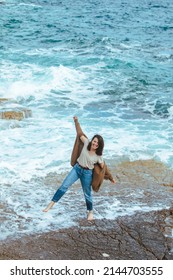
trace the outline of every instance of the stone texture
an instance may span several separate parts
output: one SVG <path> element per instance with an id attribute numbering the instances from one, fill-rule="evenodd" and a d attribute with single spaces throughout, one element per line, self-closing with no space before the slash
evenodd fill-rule
<path id="1" fill-rule="evenodd" d="M 92 222 L 80 221 L 80 226 L 67 229 L 60 230 L 56 232 L 52 232 L 30 236 L 25 236 L 20 239 L 16 240 L 1 242 L 0 247 L 0 259 L 36 259 L 41 260 L 45 259 L 74 260 L 95 260 L 99 259 L 130 260 L 173 260 L 173 247 L 172 236 L 165 232 L 166 228 L 169 228 L 169 233 L 171 233 L 172 228 L 173 214 L 173 210 L 168 210 L 156 211 L 145 213 L 137 213 L 132 216 L 127 216 L 121 217 L 116 220 L 96 220 Z"/>
<path id="2" fill-rule="evenodd" d="M 18 103 L 14 100 L 9 98 L 0 98 L 0 104 L 2 107 L 2 104 L 7 104 L 9 108 L 0 108 L 0 119 L 5 119 L 9 120 L 14 119 L 19 121 L 23 119 L 24 118 L 32 117 L 32 111 L 30 109 L 24 108 L 17 108 L 17 105 L 16 108 L 10 109 L 10 104 L 13 103 Z"/>
<path id="3" fill-rule="evenodd" d="M 0 98 L 0 103 L 5 102 L 11 101 L 11 99 L 7 98 Z"/>
<path id="4" fill-rule="evenodd" d="M 19 121 L 23 119 L 23 118 L 27 118 L 32 116 L 32 114 L 31 110 L 25 109 L 24 109 L 20 111 L 12 111 L 14 110 L 8 111 L 1 111 L 0 114 L 0 118 L 3 119 L 8 119 L 6 120 L 14 119 L 19 120 Z"/>
<path id="5" fill-rule="evenodd" d="M 149 160 L 139 160 L 131 162 L 127 161 L 120 164 L 116 166 L 116 172 L 118 179 L 119 182 L 125 184 L 123 183 L 128 183 L 128 184 L 137 186 L 141 185 L 145 186 L 146 185 L 156 184 L 166 186 L 173 186 L 173 170 L 168 168 L 167 166 L 160 162 L 151 159 Z"/>

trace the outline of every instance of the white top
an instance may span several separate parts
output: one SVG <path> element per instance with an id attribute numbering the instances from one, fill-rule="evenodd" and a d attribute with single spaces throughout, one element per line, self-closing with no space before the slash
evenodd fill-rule
<path id="1" fill-rule="evenodd" d="M 96 153 L 92 155 L 91 155 L 87 149 L 88 143 L 89 145 L 89 141 L 87 138 L 84 143 L 84 145 L 80 155 L 78 159 L 77 160 L 77 161 L 82 167 L 86 167 L 90 169 L 94 169 L 94 164 L 99 163 L 103 163 L 103 159 L 102 156 L 98 156 Z"/>

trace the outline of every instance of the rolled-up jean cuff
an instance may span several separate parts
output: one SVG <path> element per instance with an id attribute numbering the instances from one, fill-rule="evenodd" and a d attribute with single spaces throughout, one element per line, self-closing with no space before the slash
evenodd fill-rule
<path id="1" fill-rule="evenodd" d="M 59 188 L 53 197 L 52 200 L 54 202 L 58 202 L 62 196 L 63 196 L 65 192 L 60 190 Z"/>

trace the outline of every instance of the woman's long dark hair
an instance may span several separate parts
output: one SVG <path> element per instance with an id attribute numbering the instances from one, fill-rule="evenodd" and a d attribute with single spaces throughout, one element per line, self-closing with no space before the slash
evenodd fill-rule
<path id="1" fill-rule="evenodd" d="M 97 134 L 96 135 L 95 134 L 89 143 L 87 147 L 87 148 L 90 152 L 91 146 L 91 144 L 94 138 L 97 138 L 98 140 L 98 148 L 96 149 L 96 153 L 98 156 L 102 156 L 104 145 L 104 141 L 102 137 L 103 136 L 101 136 Z"/>

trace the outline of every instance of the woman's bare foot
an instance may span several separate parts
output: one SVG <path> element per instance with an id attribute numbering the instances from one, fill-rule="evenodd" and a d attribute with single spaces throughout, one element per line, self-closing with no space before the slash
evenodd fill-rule
<path id="1" fill-rule="evenodd" d="M 44 210 L 43 208 L 43 212 L 47 212 L 54 206 L 55 202 L 53 201 L 52 200 Z"/>
<path id="2" fill-rule="evenodd" d="M 89 211 L 87 216 L 87 220 L 90 221 L 92 221 L 94 219 L 93 215 L 93 211 Z"/>

